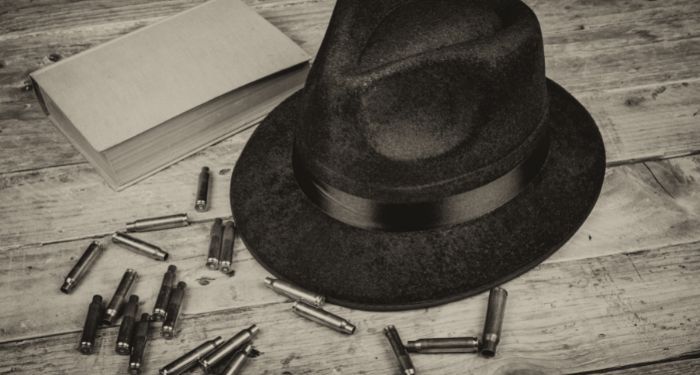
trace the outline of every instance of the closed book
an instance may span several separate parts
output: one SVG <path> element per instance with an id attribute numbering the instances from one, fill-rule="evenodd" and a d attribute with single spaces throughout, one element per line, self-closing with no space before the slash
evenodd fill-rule
<path id="1" fill-rule="evenodd" d="M 181 13 L 55 63 L 31 74 L 37 96 L 49 118 L 98 171 L 112 188 L 118 190 L 136 182 L 199 150 L 257 122 L 284 99 L 303 86 L 308 69 L 309 56 L 289 38 L 254 11 L 238 0 L 212 0 Z"/>

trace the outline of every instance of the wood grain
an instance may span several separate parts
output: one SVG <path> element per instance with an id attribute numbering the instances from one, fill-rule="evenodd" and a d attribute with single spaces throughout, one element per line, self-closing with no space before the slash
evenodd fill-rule
<path id="1" fill-rule="evenodd" d="M 143 275 L 135 290 L 147 310 L 151 308 L 165 265 L 127 252 L 112 244 L 83 286 L 70 296 L 63 295 L 58 290 L 63 278 L 91 238 L 70 240 L 82 233 L 108 242 L 104 235 L 121 228 L 125 222 L 137 218 L 190 210 L 195 194 L 184 170 L 169 176 L 169 187 L 154 195 L 153 185 L 142 189 L 138 185 L 121 193 L 113 193 L 94 175 L 94 186 L 86 185 L 84 177 L 90 174 L 89 169 L 71 177 L 54 176 L 53 191 L 64 192 L 64 198 L 57 200 L 62 206 L 46 206 L 33 210 L 34 214 L 17 213 L 15 223 L 3 229 L 3 243 L 10 244 L 17 233 L 27 232 L 16 239 L 19 243 L 44 239 L 44 244 L 17 245 L 0 251 L 0 285 L 7 285 L 0 297 L 0 342 L 75 331 L 81 328 L 81 312 L 92 294 L 100 293 L 108 299 L 125 267 L 136 268 Z M 675 244 L 700 242 L 700 162 L 700 156 L 614 167 L 608 170 L 601 198 L 589 218 L 573 238 L 546 262 L 555 263 L 632 252 Z M 180 269 L 180 275 L 193 290 L 191 303 L 185 311 L 189 314 L 198 314 L 230 308 L 266 304 L 276 300 L 263 291 L 261 282 L 265 274 L 241 243 L 237 243 L 235 269 L 240 270 L 231 281 L 220 273 L 208 271 L 204 266 L 211 216 L 229 216 L 227 190 L 230 172 L 217 165 L 215 169 L 213 212 L 196 217 L 202 222 L 187 228 L 138 235 L 166 249 Z M 31 182 L 27 180 L 7 184 L 16 188 L 0 195 L 10 197 L 1 205 L 8 208 L 14 200 L 18 208 L 26 206 L 21 192 L 40 193 L 46 185 L 45 179 Z M 81 203 L 67 199 L 75 191 L 92 203 L 79 208 L 74 217 L 51 216 L 52 211 L 65 214 L 67 208 Z M 191 165 L 191 176 L 196 177 L 198 162 Z M 33 301 L 37 295 L 45 297 L 40 304 Z M 166 207 L 173 202 L 181 202 L 179 206 Z M 180 164 L 170 169 L 181 169 Z M 119 202 L 130 202 L 122 207 Z"/>
<path id="2" fill-rule="evenodd" d="M 609 160 L 614 163 L 660 158 L 698 152 L 700 99 L 697 80 L 700 76 L 700 67 L 696 62 L 700 56 L 700 4 L 690 0 L 677 0 L 660 3 L 644 1 L 614 2 L 587 2 L 565 1 L 553 8 L 546 0 L 529 1 L 539 16 L 544 32 L 548 75 L 562 84 L 584 102 L 605 132 Z M 105 9 L 105 3 L 92 1 L 44 3 L 18 1 L 16 6 L 2 17 L 11 18 L 6 36 L 0 38 L 0 47 L 5 53 L 0 64 L 0 146 L 0 173 L 72 164 L 84 159 L 43 119 L 32 93 L 26 89 L 26 77 L 29 72 L 52 62 L 50 57 L 66 57 L 191 6 L 198 2 L 121 2 Z M 247 2 L 309 52 L 314 55 L 322 38 L 333 5 L 333 1 L 300 1 L 276 0 Z M 649 113 L 662 113 L 670 110 L 680 116 L 649 117 Z M 654 96 L 657 100 L 640 101 L 666 86 L 666 93 Z"/>
<path id="3" fill-rule="evenodd" d="M 595 370 L 691 353 L 698 349 L 696 337 L 700 332 L 697 311 L 700 307 L 700 290 L 695 287 L 700 280 L 700 242 L 681 246 L 542 265 L 505 286 L 510 292 L 502 340 L 497 357 L 491 360 L 469 355 L 413 355 L 414 363 L 421 373 L 448 374 L 549 374 Z M 395 323 L 405 340 L 423 337 L 466 335 L 479 334 L 485 313 L 486 294 L 435 308 L 393 313 L 366 312 L 331 306 L 326 308 L 358 324 L 356 335 L 347 337 L 297 317 L 290 310 L 290 304 L 275 296 L 276 302 L 251 307 L 243 306 L 202 314 L 185 314 L 177 340 L 167 341 L 157 338 L 149 345 L 147 371 L 151 372 L 205 339 L 218 335 L 229 336 L 253 322 L 262 327 L 255 346 L 263 353 L 250 362 L 249 373 L 277 374 L 287 371 L 293 374 L 395 374 L 397 366 L 380 328 Z M 89 374 L 99 367 L 104 374 L 121 373 L 126 363 L 125 358 L 114 354 L 112 349 L 117 327 L 101 331 L 97 355 L 86 357 L 76 352 L 77 332 L 3 344 L 0 348 L 0 371 L 19 373 L 58 373 Z M 235 277 L 219 285 L 213 283 L 208 288 L 230 286 L 237 282 Z M 188 293 L 187 313 L 191 302 L 198 290 Z M 231 298 L 230 292 L 224 291 L 221 298 Z"/>
<path id="4" fill-rule="evenodd" d="M 486 295 L 434 308 L 400 313 L 374 313 L 327 307 L 359 325 L 357 334 L 348 338 L 294 316 L 286 300 L 264 289 L 260 281 L 266 274 L 241 244 L 237 243 L 233 278 L 206 269 L 203 264 L 211 218 L 230 216 L 227 195 L 231 169 L 251 131 L 227 139 L 116 195 L 42 115 L 25 79 L 31 71 L 201 3 L 197 0 L 77 0 L 19 0 L 0 2 L 0 160 L 0 346 L 0 373 L 123 373 L 126 360 L 112 353 L 117 328 L 101 330 L 100 353 L 87 358 L 74 351 L 89 295 L 100 292 L 108 299 L 125 267 L 136 267 L 142 275 L 135 290 L 143 299 L 141 307 L 149 311 L 165 265 L 111 246 L 80 288 L 70 297 L 57 292 L 62 278 L 90 240 L 103 237 L 132 219 L 178 212 L 189 212 L 196 223 L 190 227 L 141 235 L 169 250 L 189 288 L 179 339 L 171 341 L 156 338 L 148 348 L 148 373 L 214 334 L 230 335 L 254 321 L 263 328 L 256 345 L 262 354 L 251 362 L 248 373 L 279 374 L 395 374 L 397 366 L 381 333 L 382 325 L 396 323 L 405 339 L 442 335 L 477 335 L 483 323 Z M 581 230 L 547 262 L 506 285 L 511 294 L 500 353 L 493 361 L 470 356 L 413 356 L 420 373 L 461 374 L 689 374 L 698 372 L 698 332 L 700 241 L 700 156 L 676 157 L 700 152 L 700 3 L 690 0 L 642 1 L 525 0 L 536 11 L 543 28 L 548 75 L 571 91 L 593 113 L 606 141 L 609 166 L 601 198 Z M 334 2 L 330 0 L 245 0 L 312 55 L 319 46 Z M 203 164 L 215 171 L 212 212 L 199 215 L 192 210 L 196 175 Z"/>
<path id="5" fill-rule="evenodd" d="M 695 358 L 671 360 L 669 361 L 659 361 L 659 363 L 645 363 L 638 365 L 620 366 L 624 368 L 618 368 L 605 371 L 597 371 L 580 373 L 575 375 L 599 374 L 614 375 L 678 375 L 695 374 L 700 373 L 700 361 L 695 354 Z"/>

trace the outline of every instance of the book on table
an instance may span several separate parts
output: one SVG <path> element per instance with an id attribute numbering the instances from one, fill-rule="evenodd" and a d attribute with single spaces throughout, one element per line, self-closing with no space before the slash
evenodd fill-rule
<path id="1" fill-rule="evenodd" d="M 109 186 L 118 190 L 136 182 L 201 149 L 256 123 L 280 102 L 303 86 L 308 69 L 309 56 L 277 28 L 238 0 L 212 0 L 167 19 L 145 27 L 45 67 L 31 74 L 37 96 L 49 118 L 106 180 Z"/>

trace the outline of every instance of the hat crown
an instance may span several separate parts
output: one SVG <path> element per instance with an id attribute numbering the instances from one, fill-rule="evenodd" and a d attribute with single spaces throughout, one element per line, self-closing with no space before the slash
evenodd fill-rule
<path id="1" fill-rule="evenodd" d="M 430 1 L 341 1 L 336 7 L 329 29 L 308 79 L 302 119 L 295 130 L 295 155 L 315 179 L 347 193 L 386 202 L 419 201 L 427 197 L 455 194 L 484 184 L 504 174 L 528 157 L 541 133 L 547 110 L 547 97 L 541 32 L 536 17 L 521 1 L 466 1 L 452 0 Z"/>

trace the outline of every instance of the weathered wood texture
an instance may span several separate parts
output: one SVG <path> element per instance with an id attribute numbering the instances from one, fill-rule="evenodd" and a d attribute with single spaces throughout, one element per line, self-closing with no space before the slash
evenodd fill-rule
<path id="1" fill-rule="evenodd" d="M 609 168 L 601 198 L 592 215 L 573 239 L 548 260 L 549 267 L 571 267 L 571 263 L 590 262 L 617 254 L 645 254 L 638 261 L 644 263 L 647 255 L 655 257 L 653 249 L 673 244 L 682 249 L 699 247 L 700 229 L 700 157 L 688 157 Z M 7 286 L 0 296 L 0 323 L 0 340 L 7 342 L 41 336 L 62 334 L 80 331 L 86 304 L 92 294 L 99 293 L 109 298 L 125 267 L 135 267 L 142 275 L 135 290 L 142 300 L 142 308 L 150 312 L 165 264 L 136 255 L 111 244 L 83 284 L 73 295 L 65 296 L 57 290 L 63 278 L 89 241 L 83 239 L 46 244 L 19 246 L 0 251 L 0 284 Z M 190 285 L 188 302 L 183 311 L 189 316 L 206 315 L 213 311 L 264 306 L 280 301 L 278 296 L 264 290 L 261 280 L 266 274 L 237 241 L 233 278 L 209 271 L 204 266 L 210 220 L 186 228 L 141 234 L 144 239 L 157 243 L 171 253 L 171 262 L 179 267 L 179 277 Z M 569 291 L 543 290 L 549 282 L 543 277 L 535 279 L 543 283 L 537 292 L 547 295 L 554 301 L 569 298 Z M 583 271 L 567 280 L 573 283 L 591 283 L 597 273 Z M 123 213 L 151 212 L 152 208 L 133 202 Z M 225 216 L 226 196 L 219 194 L 213 204 L 217 211 Z M 95 227 L 98 236 L 112 222 L 123 222 L 133 217 L 124 217 L 120 221 L 112 216 L 108 222 Z M 435 314 L 459 321 L 461 317 L 442 312 L 443 307 L 429 310 Z M 115 206 L 114 202 L 100 202 L 98 197 L 91 197 L 94 206 Z M 670 356 L 685 353 L 685 348 L 681 351 L 667 351 L 662 354 Z M 680 282 L 675 287 L 692 289 L 693 284 Z M 543 332 L 542 341 L 560 340 Z M 570 348 L 570 355 L 580 355 L 580 347 Z M 566 312 L 555 309 L 556 313 L 566 315 L 566 319 L 577 319 Z M 617 273 L 616 265 L 606 266 L 607 272 Z M 623 337 L 633 341 L 636 333 L 630 332 Z M 215 175 L 215 179 L 227 181 L 229 172 L 225 176 Z M 256 316 L 264 317 L 268 311 L 262 308 Z M 186 190 L 187 181 L 173 190 Z M 580 334 L 576 330 L 566 333 L 574 337 Z M 637 349 L 632 345 L 624 349 L 633 352 Z M 156 199 L 152 196 L 144 199 L 144 203 Z M 94 218 L 83 222 L 100 220 L 98 213 Z M 23 190 L 28 185 L 15 182 Z M 191 203 L 189 197 L 183 197 L 184 203 Z M 193 173 L 198 164 L 194 156 Z M 293 325 L 300 330 L 304 322 Z M 667 254 L 675 249 L 661 250 Z M 171 168 L 181 168 L 183 162 Z M 99 176 L 93 176 L 99 186 Z M 459 304 L 471 304 L 469 299 Z M 55 177 L 59 187 L 61 178 Z M 53 217 L 47 223 L 59 220 Z M 36 296 L 44 297 L 37 302 Z"/>
<path id="2" fill-rule="evenodd" d="M 181 335 L 176 341 L 154 340 L 148 350 L 148 373 L 206 338 L 219 334 L 229 335 L 255 321 L 263 330 L 256 344 L 263 354 L 251 362 L 249 373 L 290 374 L 392 374 L 397 366 L 381 333 L 382 325 L 396 323 L 405 339 L 442 335 L 479 334 L 485 309 L 485 295 L 431 309 L 397 313 L 373 313 L 328 307 L 358 324 L 358 333 L 347 338 L 292 315 L 289 303 L 262 287 L 265 273 L 238 241 L 233 277 L 207 270 L 203 265 L 211 218 L 229 216 L 228 191 L 231 169 L 251 130 L 227 139 L 122 192 L 113 192 L 44 117 L 25 83 L 27 74 L 39 67 L 198 4 L 202 1 L 0 0 L 0 235 L 0 373 L 123 373 L 126 360 L 112 352 L 117 328 L 103 329 L 99 354 L 86 358 L 74 351 L 88 300 L 94 292 L 110 297 L 125 267 L 134 267 L 142 274 L 134 291 L 141 296 L 143 309 L 150 310 L 166 264 L 146 259 L 111 244 L 81 287 L 68 297 L 57 292 L 63 277 L 92 238 L 107 240 L 106 235 L 133 219 L 178 212 L 190 212 L 194 226 L 142 235 L 170 251 L 180 278 L 189 284 Z M 594 115 L 605 138 L 609 165 L 600 201 L 580 231 L 545 264 L 506 285 L 511 294 L 500 355 L 492 361 L 470 356 L 415 356 L 415 364 L 422 373 L 464 374 L 615 373 L 697 373 L 697 357 L 700 350 L 698 331 L 700 240 L 700 155 L 650 161 L 700 152 L 700 3 L 691 0 L 647 1 L 574 1 L 529 0 L 542 22 L 549 76 L 571 90 Z M 319 46 L 334 2 L 327 0 L 247 0 L 254 8 L 312 54 Z M 203 164 L 213 169 L 212 211 L 201 215 L 192 211 L 196 176 Z"/>
<path id="3" fill-rule="evenodd" d="M 662 2 L 638 1 L 607 1 L 584 2 L 569 0 L 553 4 L 548 0 L 529 1 L 540 18 L 545 38 L 548 75 L 566 87 L 585 103 L 602 128 L 608 147 L 608 160 L 613 163 L 623 163 L 630 160 L 651 159 L 691 153 L 700 148 L 700 121 L 696 115 L 700 107 L 699 77 L 700 67 L 700 5 L 692 0 L 678 0 Z M 21 0 L 6 4 L 8 11 L 0 16 L 0 50 L 4 52 L 0 59 L 0 172 L 20 171 L 50 166 L 76 164 L 85 161 L 43 116 L 26 81 L 28 73 L 58 58 L 68 56 L 195 5 L 198 1 L 128 1 L 115 3 L 97 1 L 59 2 L 33 2 Z M 333 5 L 332 1 L 276 0 L 247 2 L 310 53 L 315 53 L 322 38 Z M 674 116 L 661 116 L 670 110 Z"/>
<path id="4" fill-rule="evenodd" d="M 591 375 L 597 374 L 616 375 L 681 375 L 696 374 L 700 373 L 700 359 L 698 359 L 699 353 L 695 353 L 690 356 L 694 358 L 672 360 L 674 361 L 659 361 L 659 363 L 652 363 L 642 364 L 638 366 L 622 366 L 622 368 L 612 369 L 608 371 L 588 372 Z M 583 375 L 586 373 L 582 373 L 579 375 Z"/>
<path id="5" fill-rule="evenodd" d="M 514 374 L 518 369 L 531 374 L 587 371 L 653 360 L 696 351 L 700 324 L 696 313 L 700 306 L 700 290 L 694 287 L 700 280 L 700 243 L 558 263 L 545 264 L 506 285 L 510 293 L 502 343 L 497 358 L 490 360 L 470 355 L 414 355 L 415 366 L 424 373 L 445 374 Z M 236 277 L 224 281 L 230 288 L 222 288 L 220 279 L 191 291 L 178 339 L 168 342 L 156 337 L 149 347 L 147 371 L 152 371 L 206 338 L 218 335 L 229 336 L 252 322 L 259 324 L 262 330 L 255 344 L 263 354 L 251 362 L 250 373 L 278 374 L 287 371 L 293 374 L 396 374 L 395 362 L 380 330 L 384 325 L 394 323 L 406 339 L 444 335 L 452 336 L 478 334 L 484 318 L 486 294 L 440 307 L 396 313 L 365 312 L 332 306 L 327 308 L 357 323 L 358 331 L 354 336 L 347 337 L 299 318 L 290 311 L 290 303 L 275 295 L 265 296 L 271 303 L 191 315 L 189 311 L 206 288 L 218 288 L 221 299 L 240 298 L 249 294 L 263 295 L 263 291 L 232 288 L 237 282 Z M 126 359 L 113 353 L 116 327 L 102 330 L 98 355 L 83 357 L 74 349 L 80 333 L 70 333 L 1 345 L 0 352 L 5 372 L 90 374 L 97 367 L 103 373 L 122 373 Z M 242 272 L 258 272 L 258 265 L 241 267 Z"/>

